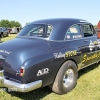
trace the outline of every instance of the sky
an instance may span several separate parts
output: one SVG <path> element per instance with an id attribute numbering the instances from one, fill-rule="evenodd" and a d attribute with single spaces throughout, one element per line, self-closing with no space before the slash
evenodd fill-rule
<path id="1" fill-rule="evenodd" d="M 27 22 L 31 22 L 36 20 L 52 18 L 75 18 L 84 19 L 90 22 L 94 25 L 98 25 L 97 24 L 100 19 L 100 0 L 0 0 L 0 20 L 4 19 L 7 20 L 12 21 L 12 20 L 20 22 L 23 28 L 25 26 Z"/>

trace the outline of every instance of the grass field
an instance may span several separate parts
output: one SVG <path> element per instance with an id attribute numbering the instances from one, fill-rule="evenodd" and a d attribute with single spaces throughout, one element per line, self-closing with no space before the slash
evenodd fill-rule
<path id="1" fill-rule="evenodd" d="M 0 100 L 100 100 L 100 68 L 99 64 L 95 64 L 93 65 L 88 67 L 80 71 L 79 70 L 79 75 L 76 87 L 70 92 L 67 94 L 63 95 L 59 95 L 54 93 L 50 90 L 48 89 L 50 88 L 46 87 L 39 89 L 33 91 L 28 93 L 23 93 L 13 92 L 9 91 L 4 88 L 0 88 Z M 7 37 L 1 39 L 2 41 L 6 41 L 11 39 L 15 37 L 16 35 L 14 34 Z"/>
<path id="2" fill-rule="evenodd" d="M 7 37 L 1 38 L 1 41 L 4 42 L 12 39 L 16 37 L 17 34 L 9 34 L 9 37 Z"/>

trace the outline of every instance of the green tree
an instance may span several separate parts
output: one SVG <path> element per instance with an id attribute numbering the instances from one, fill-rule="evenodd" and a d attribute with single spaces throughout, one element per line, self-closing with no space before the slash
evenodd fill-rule
<path id="1" fill-rule="evenodd" d="M 15 23 L 17 22 L 14 21 L 10 21 L 10 28 L 11 28 L 15 27 Z"/>
<path id="2" fill-rule="evenodd" d="M 18 27 L 22 27 L 20 23 L 19 22 L 15 22 L 15 26 Z"/>
<path id="3" fill-rule="evenodd" d="M 0 27 L 9 27 L 10 26 L 10 22 L 8 20 L 4 20 L 4 19 L 0 21 Z"/>
<path id="4" fill-rule="evenodd" d="M 17 21 L 13 21 L 5 20 L 4 19 L 0 21 L 0 27 L 5 27 L 10 28 L 17 27 L 21 27 L 22 28 L 21 24 Z"/>
<path id="5" fill-rule="evenodd" d="M 16 27 L 22 27 L 20 23 L 16 21 L 10 21 L 10 24 L 11 28 Z"/>

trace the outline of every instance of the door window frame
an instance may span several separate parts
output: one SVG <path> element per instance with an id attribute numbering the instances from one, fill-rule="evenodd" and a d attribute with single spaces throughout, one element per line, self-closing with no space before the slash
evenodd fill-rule
<path id="1" fill-rule="evenodd" d="M 96 34 L 96 33 L 92 24 L 86 23 L 82 23 L 84 24 L 80 24 L 81 30 L 83 37 L 84 38 L 88 38 L 92 36 L 95 36 Z M 84 36 L 83 28 L 82 27 L 83 25 L 87 25 L 91 26 L 93 33 L 93 35 L 89 36 Z"/>

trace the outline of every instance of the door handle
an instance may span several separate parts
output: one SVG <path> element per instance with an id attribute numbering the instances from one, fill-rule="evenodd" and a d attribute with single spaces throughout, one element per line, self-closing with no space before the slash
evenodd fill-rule
<path id="1" fill-rule="evenodd" d="M 84 42 L 88 42 L 88 40 L 84 40 Z"/>

